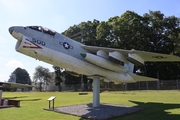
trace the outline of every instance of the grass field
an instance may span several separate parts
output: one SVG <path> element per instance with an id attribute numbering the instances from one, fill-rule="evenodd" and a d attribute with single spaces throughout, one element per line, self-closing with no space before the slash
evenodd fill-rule
<path id="1" fill-rule="evenodd" d="M 47 99 L 51 96 L 56 96 L 55 103 L 55 107 L 79 104 L 91 103 L 92 101 L 92 95 L 91 91 L 88 95 L 81 95 L 80 96 L 78 92 L 3 92 L 3 98 L 9 98 L 19 100 L 21 100 L 20 105 L 22 107 L 18 108 L 13 107 L 11 108 L 6 108 L 0 109 L 0 119 L 3 120 L 83 120 L 82 118 L 75 116 L 64 114 L 48 111 L 43 110 L 43 108 L 48 108 L 48 103 Z M 115 119 L 116 120 L 179 120 L 180 118 L 180 91 L 131 91 L 127 92 L 105 92 L 101 93 L 101 103 L 107 103 L 124 105 L 135 106 L 141 106 L 145 108 L 145 109 L 135 113 L 127 115 L 122 116 Z"/>

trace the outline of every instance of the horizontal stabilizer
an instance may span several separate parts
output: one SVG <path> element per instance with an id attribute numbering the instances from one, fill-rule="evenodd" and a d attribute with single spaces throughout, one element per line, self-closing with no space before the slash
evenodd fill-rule
<path id="1" fill-rule="evenodd" d="M 131 50 L 133 52 L 128 53 L 128 57 L 129 57 L 140 62 L 140 63 L 144 64 L 144 62 L 180 62 L 180 57 L 174 55 L 164 54 L 157 53 L 147 52 L 143 51 Z"/>
<path id="2" fill-rule="evenodd" d="M 154 78 L 143 76 L 138 75 L 134 74 L 129 74 L 134 80 L 138 82 L 149 81 L 158 81 L 158 79 L 156 78 Z"/>

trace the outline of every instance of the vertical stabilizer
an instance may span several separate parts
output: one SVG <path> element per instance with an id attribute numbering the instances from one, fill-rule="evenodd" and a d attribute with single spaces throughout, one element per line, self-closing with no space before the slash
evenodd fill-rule
<path id="1" fill-rule="evenodd" d="M 134 64 L 131 63 L 131 62 L 127 62 L 129 63 L 124 65 L 125 69 L 129 71 L 131 73 L 133 73 L 134 69 Z"/>

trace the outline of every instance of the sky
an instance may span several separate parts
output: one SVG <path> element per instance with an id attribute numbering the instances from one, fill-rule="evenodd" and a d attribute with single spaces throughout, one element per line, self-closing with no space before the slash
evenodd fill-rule
<path id="1" fill-rule="evenodd" d="M 180 0 L 0 0 L 0 81 L 7 81 L 11 73 L 18 67 L 26 70 L 29 74 L 32 79 L 35 68 L 39 65 L 49 69 L 52 73 L 53 71 L 52 65 L 47 64 L 43 62 L 39 61 L 19 53 L 15 51 L 15 45 L 17 40 L 12 37 L 8 32 L 8 28 L 12 26 L 28 26 L 35 25 L 47 27 L 60 33 L 66 30 L 71 26 L 90 20 L 91 21 L 94 19 L 101 21 L 107 21 L 111 17 L 117 16 L 121 16 L 125 12 L 128 10 L 133 11 L 140 15 L 142 15 L 149 12 L 149 10 L 155 11 L 160 10 L 164 15 L 168 17 L 173 15 L 180 18 Z"/>

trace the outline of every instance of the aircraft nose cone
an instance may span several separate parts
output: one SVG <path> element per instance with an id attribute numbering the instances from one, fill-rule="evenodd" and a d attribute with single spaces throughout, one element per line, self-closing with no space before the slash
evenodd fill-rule
<path id="1" fill-rule="evenodd" d="M 9 33 L 15 38 L 18 40 L 22 40 L 23 35 L 22 34 L 19 29 L 19 27 L 10 27 L 9 29 Z"/>
<path id="2" fill-rule="evenodd" d="M 9 33 L 12 34 L 13 30 L 13 27 L 10 27 L 9 29 Z"/>

